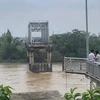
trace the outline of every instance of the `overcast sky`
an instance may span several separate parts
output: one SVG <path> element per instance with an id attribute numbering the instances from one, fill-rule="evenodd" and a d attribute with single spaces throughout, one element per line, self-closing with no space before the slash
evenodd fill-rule
<path id="1" fill-rule="evenodd" d="M 25 37 L 27 35 L 28 31 L 28 23 L 31 21 L 37 20 L 38 21 L 42 21 L 46 20 L 49 21 L 49 34 L 51 35 L 53 32 L 54 30 L 54 33 L 63 33 L 69 31 L 70 31 L 76 28 L 76 29 L 85 30 L 85 0 L 0 0 L 0 35 L 5 32 L 6 32 L 7 29 L 11 29 L 9 30 L 11 31 L 13 36 Z M 89 23 L 89 31 L 92 33 L 96 33 L 96 34 L 100 32 L 100 0 L 88 0 L 88 5 Z"/>

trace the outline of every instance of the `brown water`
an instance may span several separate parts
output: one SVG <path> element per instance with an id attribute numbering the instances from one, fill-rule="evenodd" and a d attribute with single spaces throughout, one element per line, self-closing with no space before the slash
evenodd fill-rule
<path id="1" fill-rule="evenodd" d="M 33 73 L 28 70 L 28 65 L 26 64 L 1 64 L 0 67 L 0 84 L 8 85 L 14 88 L 13 92 L 24 92 L 41 91 L 53 90 L 57 90 L 62 94 L 63 94 L 67 91 L 69 91 L 69 89 L 74 87 L 78 87 L 78 90 L 76 90 L 81 92 L 86 91 L 84 90 L 89 89 L 89 81 L 84 75 L 72 74 L 67 74 L 61 71 L 62 70 L 61 68 L 61 64 L 57 63 L 55 64 L 53 64 L 53 72 L 39 73 L 40 74 Z"/>

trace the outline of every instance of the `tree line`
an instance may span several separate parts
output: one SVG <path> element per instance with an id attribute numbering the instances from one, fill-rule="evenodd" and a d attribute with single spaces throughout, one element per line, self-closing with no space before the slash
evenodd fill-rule
<path id="1" fill-rule="evenodd" d="M 50 40 L 52 41 L 52 61 L 62 61 L 62 59 L 64 56 L 71 57 L 80 57 L 85 58 L 86 56 L 86 35 L 85 31 L 80 30 L 76 29 L 72 30 L 71 32 L 67 32 L 62 34 L 52 34 L 54 35 L 50 36 Z M 25 45 L 25 41 L 24 40 L 26 39 L 22 39 L 18 37 L 13 37 L 10 31 L 11 30 L 7 30 L 7 32 L 3 33 L 0 38 L 0 61 L 9 61 L 13 60 L 18 61 L 27 61 L 27 49 Z M 89 47 L 90 51 L 92 49 L 100 51 L 100 34 L 96 35 L 97 34 L 90 34 L 89 32 Z"/>
<path id="2" fill-rule="evenodd" d="M 65 33 L 61 34 L 54 34 L 50 37 L 52 41 L 53 45 L 52 60 L 55 61 L 59 61 L 57 60 L 61 61 L 61 60 L 64 56 L 69 57 L 78 57 L 85 58 L 86 56 L 86 32 L 82 30 L 75 29 L 70 32 Z M 97 34 L 90 34 L 89 32 L 89 47 L 90 51 L 91 49 L 100 51 L 100 34 L 96 35 Z"/>
<path id="3" fill-rule="evenodd" d="M 26 61 L 26 57 L 27 59 L 26 54 L 27 54 L 26 51 L 27 51 L 25 45 L 26 44 L 22 41 L 24 40 L 22 40 L 18 37 L 13 37 L 11 34 L 10 30 L 6 30 L 8 31 L 3 34 L 2 35 L 0 38 L 0 61 L 22 61 L 20 60 Z"/>

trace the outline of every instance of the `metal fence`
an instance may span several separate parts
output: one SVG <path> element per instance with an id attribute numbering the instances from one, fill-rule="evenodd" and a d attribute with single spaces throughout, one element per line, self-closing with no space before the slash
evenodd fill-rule
<path id="1" fill-rule="evenodd" d="M 71 71 L 75 72 L 86 71 L 86 63 L 87 59 L 86 58 L 82 58 L 68 57 L 64 57 L 64 71 Z"/>
<path id="2" fill-rule="evenodd" d="M 77 73 L 83 72 L 87 73 L 92 76 L 96 78 L 100 79 L 100 63 L 95 62 L 93 63 L 89 61 L 85 58 L 80 58 L 68 57 L 64 57 L 64 71 L 67 72 L 79 72 Z"/>
<path id="3" fill-rule="evenodd" d="M 88 61 L 87 60 L 86 67 L 86 72 L 90 75 L 96 77 L 94 78 L 99 78 L 100 80 L 100 65 L 97 64 L 99 63 L 92 63 Z"/>

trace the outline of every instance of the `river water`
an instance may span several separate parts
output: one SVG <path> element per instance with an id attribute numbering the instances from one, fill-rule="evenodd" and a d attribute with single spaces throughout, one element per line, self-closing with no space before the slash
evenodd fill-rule
<path id="1" fill-rule="evenodd" d="M 89 80 L 83 75 L 73 74 L 67 73 L 67 74 L 61 71 L 62 70 L 61 65 L 60 63 L 53 64 L 53 72 L 38 73 L 40 74 L 30 72 L 28 69 L 28 64 L 13 64 L 7 63 L 9 64 L 0 64 L 0 84 L 12 86 L 10 87 L 14 88 L 13 92 L 16 93 L 27 92 L 40 91 L 57 90 L 63 95 L 67 90 L 68 92 L 70 88 L 78 87 L 77 91 L 79 92 L 83 92 L 87 90 L 88 88 L 89 90 L 90 85 Z"/>

